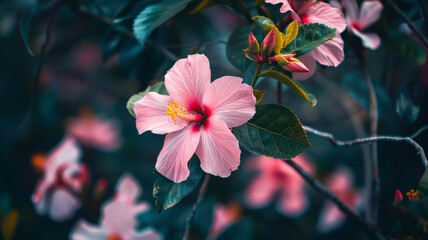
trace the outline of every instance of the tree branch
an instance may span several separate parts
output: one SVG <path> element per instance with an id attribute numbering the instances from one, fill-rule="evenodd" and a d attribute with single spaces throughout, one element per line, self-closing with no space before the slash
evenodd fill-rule
<path id="1" fill-rule="evenodd" d="M 40 77 L 48 45 L 49 45 L 51 37 L 52 27 L 54 19 L 55 12 L 53 12 L 50 16 L 48 21 L 45 35 L 45 39 L 42 45 L 40 52 L 40 57 L 36 72 L 33 83 L 33 89 L 29 107 L 28 108 L 26 115 L 23 122 L 21 124 L 19 129 L 23 129 L 27 124 L 29 120 L 30 120 L 34 110 L 34 106 L 36 105 L 37 96 L 38 94 Z"/>
<path id="2" fill-rule="evenodd" d="M 411 137 L 389 136 L 379 136 L 364 138 L 358 138 L 353 140 L 345 141 L 337 140 L 331 133 L 319 131 L 308 126 L 303 126 L 304 130 L 311 133 L 321 137 L 327 138 L 334 146 L 339 147 L 351 147 L 363 144 L 369 144 L 377 142 L 385 141 L 390 142 L 404 142 L 408 143 L 414 147 L 419 155 L 421 159 L 424 166 L 427 167 L 427 163 L 428 161 L 423 148 L 415 141 Z M 419 130 L 417 133 L 420 134 L 422 131 Z M 427 129 L 426 125 L 423 129 Z M 411 135 L 415 137 L 415 134 Z"/>
<path id="3" fill-rule="evenodd" d="M 363 221 L 361 217 L 351 209 L 327 188 L 313 177 L 303 170 L 304 169 L 292 160 L 285 160 L 285 162 L 295 170 L 312 188 L 323 196 L 327 199 L 331 201 L 352 221 L 371 239 L 383 240 L 385 238 L 380 232 L 377 228 L 370 225 Z"/>
<path id="4" fill-rule="evenodd" d="M 204 197 L 205 192 L 207 188 L 209 180 L 211 175 L 207 173 L 205 176 L 203 183 L 199 191 L 199 193 L 196 201 L 194 205 L 193 206 L 191 213 L 188 218 L 186 224 L 185 232 L 182 239 L 185 240 L 187 240 L 189 236 L 190 230 L 192 223 L 194 217 L 198 206 L 203 199 Z"/>
<path id="5" fill-rule="evenodd" d="M 405 14 L 393 1 L 389 0 L 383 0 L 385 1 L 400 15 L 407 24 L 412 31 L 419 37 L 426 47 L 428 47 L 428 41 L 427 39 L 415 25 Z"/>

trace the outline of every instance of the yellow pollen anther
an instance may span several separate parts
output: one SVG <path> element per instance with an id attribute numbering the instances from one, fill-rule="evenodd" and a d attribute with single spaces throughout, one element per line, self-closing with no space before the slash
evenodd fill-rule
<path id="1" fill-rule="evenodd" d="M 168 102 L 168 106 L 166 111 L 166 115 L 171 117 L 172 120 L 174 124 L 177 124 L 177 118 L 186 120 L 186 123 L 189 124 L 189 120 L 188 119 L 194 115 L 188 113 L 186 108 L 184 104 L 179 105 L 177 102 Z"/>
<path id="2" fill-rule="evenodd" d="M 418 191 L 416 191 L 413 189 L 411 189 L 409 193 L 408 191 L 406 194 L 408 196 L 409 200 L 419 200 L 419 195 Z"/>

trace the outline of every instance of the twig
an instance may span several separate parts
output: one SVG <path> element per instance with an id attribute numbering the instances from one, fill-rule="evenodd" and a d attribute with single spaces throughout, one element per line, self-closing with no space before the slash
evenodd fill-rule
<path id="1" fill-rule="evenodd" d="M 36 72 L 33 83 L 33 90 L 29 106 L 25 117 L 23 122 L 21 124 L 19 129 L 23 129 L 27 124 L 31 117 L 33 113 L 37 98 L 39 88 L 39 84 L 41 72 L 45 57 L 47 48 L 50 42 L 51 37 L 52 27 L 54 19 L 55 12 L 53 12 L 50 16 L 48 22 L 45 35 L 45 39 L 42 45 L 40 52 L 40 57 Z"/>
<path id="2" fill-rule="evenodd" d="M 356 213 L 351 209 L 327 188 L 313 177 L 303 170 L 304 169 L 292 160 L 285 160 L 285 162 L 293 168 L 312 188 L 323 196 L 327 199 L 333 202 L 339 209 L 365 233 L 371 239 L 385 239 L 376 227 L 373 227 L 368 224 Z"/>
<path id="3" fill-rule="evenodd" d="M 415 132 L 415 133 L 410 136 L 411 138 L 415 138 L 424 131 L 428 129 L 428 125 L 426 125 L 424 126 Z"/>
<path id="4" fill-rule="evenodd" d="M 407 24 L 412 31 L 419 37 L 426 47 L 428 47 L 428 40 L 414 24 L 405 14 L 393 1 L 389 0 L 385 0 L 387 3 L 391 5 L 394 9 L 403 19 Z"/>
<path id="5" fill-rule="evenodd" d="M 359 138 L 352 140 L 345 141 L 337 140 L 331 133 L 319 131 L 308 126 L 302 126 L 306 132 L 309 132 L 321 137 L 327 138 L 334 146 L 339 147 L 351 147 L 363 144 L 369 144 L 377 142 L 385 141 L 390 142 L 404 142 L 408 143 L 414 147 L 419 155 L 421 159 L 424 166 L 427 167 L 427 163 L 428 161 L 423 148 L 415 141 L 411 137 L 389 136 L 379 136 L 364 138 Z M 422 131 L 418 131 L 418 133 L 420 132 Z"/>
<path id="6" fill-rule="evenodd" d="M 379 164 L 378 166 L 378 150 L 376 142 L 372 144 L 372 151 L 370 168 L 366 168 L 367 171 L 366 174 L 372 174 L 371 181 L 369 189 L 370 189 L 369 201 L 370 205 L 370 211 L 367 212 L 368 216 L 366 217 L 377 224 L 377 215 L 379 199 L 380 191 Z M 378 128 L 378 120 L 379 116 L 378 111 L 378 107 L 376 94 L 374 86 L 370 76 L 368 67 L 365 58 L 363 59 L 364 77 L 369 95 L 369 104 L 370 102 L 369 110 L 370 132 L 370 136 L 377 136 Z"/>
<path id="7" fill-rule="evenodd" d="M 251 84 L 252 87 L 254 87 L 258 77 L 258 75 L 260 71 L 263 64 L 264 63 L 259 62 L 258 64 L 257 62 L 257 68 L 252 81 Z"/>
<path id="8" fill-rule="evenodd" d="M 202 185 L 199 191 L 199 193 L 196 201 L 194 205 L 193 206 L 191 213 L 188 218 L 186 224 L 185 232 L 182 239 L 185 240 L 187 240 L 189 236 L 190 230 L 192 223 L 194 217 L 198 206 L 203 199 L 204 197 L 205 192 L 207 188 L 209 180 L 211 175 L 210 174 L 206 174 Z"/>

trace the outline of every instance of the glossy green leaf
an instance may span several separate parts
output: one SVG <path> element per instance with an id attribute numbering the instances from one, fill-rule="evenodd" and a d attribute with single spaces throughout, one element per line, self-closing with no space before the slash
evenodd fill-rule
<path id="1" fill-rule="evenodd" d="M 266 90 L 262 90 L 262 91 L 255 89 L 253 89 L 253 93 L 256 98 L 256 104 L 258 104 L 262 99 L 266 92 Z"/>
<path id="2" fill-rule="evenodd" d="M 307 89 L 302 88 L 302 86 L 298 84 L 293 80 L 289 77 L 279 72 L 274 70 L 269 69 L 259 74 L 259 76 L 262 76 L 274 79 L 284 84 L 289 87 L 292 91 L 296 93 L 296 94 L 312 104 L 312 106 L 316 106 L 317 102 L 316 98 L 310 93 L 305 90 Z"/>
<path id="3" fill-rule="evenodd" d="M 265 17 L 261 16 L 256 16 L 252 18 L 261 28 L 264 34 L 266 35 L 272 30 L 276 31 L 275 32 L 275 45 L 274 50 L 273 50 L 276 55 L 280 54 L 281 50 L 282 49 L 285 36 L 282 32 L 280 32 L 274 23 L 269 19 Z"/>
<path id="4" fill-rule="evenodd" d="M 421 197 L 428 199 L 428 171 L 426 168 L 424 172 L 424 173 L 421 178 L 419 182 L 418 189 L 420 195 L 421 193 Z"/>
<path id="5" fill-rule="evenodd" d="M 410 37 L 402 33 L 395 31 L 388 31 L 384 37 L 385 44 L 391 51 L 399 56 L 409 60 L 413 62 L 418 65 L 423 65 L 426 61 L 426 56 L 425 52 L 423 48 L 417 41 Z"/>
<path id="6" fill-rule="evenodd" d="M 280 159 L 290 159 L 303 152 L 306 148 L 310 146 L 306 133 L 296 115 L 284 106 L 276 104 L 262 104 L 260 105 L 256 105 L 256 113 L 253 118 L 246 123 L 238 127 L 233 128 L 233 132 L 243 147 L 250 152 L 254 154 L 267 156 Z"/>
<path id="7" fill-rule="evenodd" d="M 248 48 L 248 38 L 251 31 L 257 38 L 256 29 L 255 25 L 244 25 L 239 27 L 233 32 L 228 41 L 226 48 L 226 53 L 227 57 L 231 64 L 243 72 L 247 69 L 247 67 L 253 62 L 246 58 L 243 50 Z"/>
<path id="8" fill-rule="evenodd" d="M 140 43 L 144 44 L 153 30 L 174 16 L 185 8 L 190 1 L 191 0 L 164 0 L 149 6 L 142 11 L 137 17 L 134 22 L 133 27 L 134 34 Z"/>
<path id="9" fill-rule="evenodd" d="M 317 23 L 311 23 L 309 24 L 301 25 L 299 28 L 298 33 L 295 39 L 288 44 L 282 51 L 283 54 L 297 53 L 296 57 L 298 57 L 308 53 L 318 46 L 327 41 L 335 37 L 336 33 L 336 28 L 330 28 L 325 25 Z"/>
<path id="10" fill-rule="evenodd" d="M 32 19 L 37 10 L 37 6 L 35 3 L 34 5 L 28 6 L 22 13 L 19 20 L 19 28 L 21 36 L 24 42 L 25 46 L 27 50 L 31 56 L 35 56 L 32 50 L 31 49 L 29 42 L 29 35 L 31 24 Z"/>
<path id="11" fill-rule="evenodd" d="M 176 183 L 160 175 L 160 177 L 155 181 L 153 191 L 153 195 L 156 200 L 155 202 L 158 212 L 161 212 L 174 206 L 180 202 L 184 198 L 194 190 L 200 181 L 202 175 L 202 171 L 200 167 L 200 161 L 194 156 L 188 163 L 190 174 L 188 178 L 184 182 Z"/>
<path id="12" fill-rule="evenodd" d="M 131 115 L 134 117 L 135 117 L 134 107 L 135 103 L 136 102 L 143 98 L 147 93 L 152 92 L 156 92 L 162 95 L 168 95 L 168 93 L 165 86 L 163 81 L 159 82 L 149 86 L 143 91 L 137 94 L 134 94 L 128 101 L 126 105 L 126 107 Z"/>

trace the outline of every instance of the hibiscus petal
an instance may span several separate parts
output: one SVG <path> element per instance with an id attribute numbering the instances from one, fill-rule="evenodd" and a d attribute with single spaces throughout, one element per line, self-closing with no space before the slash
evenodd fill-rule
<path id="1" fill-rule="evenodd" d="M 135 221 L 136 216 L 139 212 L 136 209 L 136 205 L 128 202 L 117 200 L 115 199 L 104 204 L 102 209 L 101 224 L 102 228 L 111 233 L 115 233 L 120 234 L 133 231 L 136 225 L 136 219 Z"/>
<path id="2" fill-rule="evenodd" d="M 185 127 L 186 125 L 185 121 L 176 121 L 177 124 L 175 124 L 170 117 L 166 115 L 166 111 L 168 106 L 168 103 L 173 101 L 171 97 L 159 94 L 154 92 L 151 92 L 146 95 L 140 100 L 136 102 L 134 107 L 134 111 L 136 115 L 136 124 L 139 134 L 149 130 L 157 134 L 165 134 L 171 132 L 177 131 Z"/>
<path id="3" fill-rule="evenodd" d="M 161 240 L 162 238 L 162 236 L 156 231 L 153 228 L 149 227 L 147 228 L 146 228 L 141 232 L 137 232 L 139 233 L 134 232 L 127 238 L 125 239 L 132 240 Z"/>
<path id="4" fill-rule="evenodd" d="M 320 232 L 328 232 L 333 230 L 337 228 L 342 224 L 345 219 L 345 217 L 343 213 L 332 203 L 328 202 L 329 203 L 326 203 L 321 212 L 320 215 L 318 222 L 317 227 Z"/>
<path id="5" fill-rule="evenodd" d="M 262 174 L 254 178 L 254 180 L 250 183 L 246 189 L 246 200 L 249 205 L 254 208 L 262 208 L 266 206 L 271 203 L 275 194 L 279 187 L 278 182 L 273 181 L 273 179 L 261 173 Z"/>
<path id="6" fill-rule="evenodd" d="M 357 22 L 359 17 L 358 14 L 358 6 L 356 0 L 343 0 L 342 2 L 346 10 L 347 19 L 348 17 L 350 21 L 351 19 L 352 21 L 353 22 Z M 349 22 L 348 23 L 349 25 Z"/>
<path id="7" fill-rule="evenodd" d="M 333 7 L 329 3 L 317 2 L 307 9 L 304 13 L 304 18 L 306 24 L 307 22 L 314 23 L 320 23 L 325 25 L 331 28 L 335 28 L 339 32 L 343 32 L 346 28 L 346 22 L 343 14 L 341 10 Z"/>
<path id="8" fill-rule="evenodd" d="M 51 200 L 51 204 L 50 208 L 49 215 L 54 221 L 64 221 L 70 218 L 74 213 L 81 205 L 79 200 L 77 198 L 67 191 L 64 189 L 60 188 L 53 192 L 53 194 Z"/>
<path id="9" fill-rule="evenodd" d="M 203 106 L 200 106 L 203 96 L 211 81 L 211 72 L 208 58 L 202 54 L 196 54 L 194 55 L 190 55 L 185 59 L 178 60 L 165 76 L 165 86 L 172 99 L 180 104 L 184 104 L 189 111 L 198 111 Z"/>
<path id="10" fill-rule="evenodd" d="M 381 41 L 379 36 L 377 34 L 373 33 L 362 33 L 355 29 L 353 29 L 353 33 L 362 40 L 362 42 L 363 46 L 367 48 L 372 50 L 376 50 L 380 45 Z"/>
<path id="11" fill-rule="evenodd" d="M 291 6 L 289 2 L 289 0 L 267 0 L 264 2 L 272 4 L 282 4 L 281 9 L 280 7 L 280 12 L 282 13 L 286 13 L 287 11 L 291 11 L 295 12 L 294 11 Z"/>
<path id="12" fill-rule="evenodd" d="M 377 21 L 380 17 L 383 7 L 382 3 L 379 1 L 364 1 L 361 7 L 359 21 L 359 25 L 361 26 L 362 30 L 368 27 Z"/>
<path id="13" fill-rule="evenodd" d="M 229 129 L 225 122 L 223 122 L 219 117 L 212 117 L 206 120 L 204 128 L 201 128 L 201 140 L 197 149 L 196 148 L 196 153 L 200 160 L 202 170 L 213 175 L 222 177 L 224 178 L 230 176 L 231 172 L 237 169 L 240 163 L 240 150 L 238 141 Z"/>
<path id="14" fill-rule="evenodd" d="M 336 31 L 336 37 L 335 37 L 331 40 L 329 40 L 317 47 L 310 53 L 314 58 L 317 61 L 322 65 L 331 66 L 337 67 L 344 59 L 344 54 L 343 47 L 344 43 L 339 33 L 339 32 Z"/>
<path id="15" fill-rule="evenodd" d="M 251 86 L 242 83 L 243 79 L 238 77 L 226 76 L 216 80 L 209 86 L 204 95 L 202 102 L 205 110 L 209 109 L 210 114 L 219 118 L 226 123 L 229 128 L 240 126 L 252 118 L 255 113 L 255 107 L 256 99 L 253 93 L 253 90 Z"/>
<path id="16" fill-rule="evenodd" d="M 157 159 L 156 165 L 155 167 L 158 172 L 167 178 L 177 183 L 181 182 L 187 179 L 190 172 L 187 165 L 189 160 L 195 152 L 200 140 L 201 133 L 197 127 L 196 122 L 195 124 L 191 124 L 187 127 L 179 131 L 170 133 L 165 137 L 164 145 Z"/>
<path id="17" fill-rule="evenodd" d="M 116 193 L 115 198 L 118 200 L 125 201 L 129 203 L 132 203 L 138 198 L 141 193 L 141 188 L 138 183 L 138 182 L 133 176 L 128 173 L 125 173 L 125 174 L 121 176 L 116 185 Z"/>
<path id="18" fill-rule="evenodd" d="M 283 186 L 283 192 L 282 190 L 280 201 L 278 202 L 280 210 L 286 215 L 292 217 L 296 217 L 302 214 L 309 206 L 308 202 L 308 198 L 304 190 L 304 186 L 300 179 L 294 178 L 288 180 L 287 185 Z"/>
<path id="19" fill-rule="evenodd" d="M 316 69 L 316 61 L 314 58 L 314 57 L 311 52 L 309 53 L 304 55 L 298 58 L 310 71 L 308 72 L 299 72 L 293 73 L 293 80 L 304 80 L 309 78 L 315 73 Z"/>
<path id="20" fill-rule="evenodd" d="M 48 155 L 45 165 L 45 178 L 52 180 L 55 179 L 57 168 L 66 163 L 74 163 L 79 162 L 81 155 L 81 150 L 75 138 L 70 136 L 66 136 Z"/>
<path id="21" fill-rule="evenodd" d="M 71 232 L 70 237 L 71 240 L 105 240 L 107 237 L 107 233 L 105 232 L 100 228 L 92 225 L 83 220 L 80 220 L 77 224 L 74 230 Z"/>

